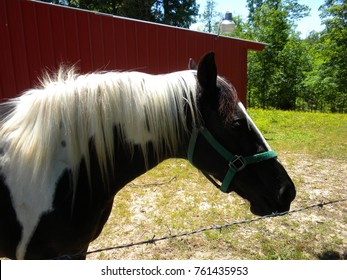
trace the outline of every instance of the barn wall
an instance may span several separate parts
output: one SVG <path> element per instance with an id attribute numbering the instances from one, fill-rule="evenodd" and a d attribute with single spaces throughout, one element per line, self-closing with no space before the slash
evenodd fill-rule
<path id="1" fill-rule="evenodd" d="M 246 96 L 247 66 L 247 53 L 248 49 L 257 50 L 262 50 L 265 45 L 257 43 L 232 38 L 220 37 L 210 34 L 107 15 L 43 3 L 25 0 L 0 0 L 0 101 L 19 94 L 24 90 L 35 85 L 45 69 L 54 70 L 62 63 L 76 66 L 83 73 L 98 70 L 134 70 L 153 74 L 164 73 L 186 69 L 190 56 L 197 61 L 203 54 L 211 50 L 215 51 L 219 74 L 230 80 L 236 88 L 241 99 L 245 104 Z"/>

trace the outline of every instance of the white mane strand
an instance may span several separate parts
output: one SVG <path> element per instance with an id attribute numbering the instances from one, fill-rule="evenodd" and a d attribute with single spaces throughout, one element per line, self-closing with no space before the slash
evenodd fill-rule
<path id="1" fill-rule="evenodd" d="M 74 177 L 77 177 L 80 162 L 83 156 L 89 170 L 89 142 L 92 137 L 95 143 L 95 148 L 102 171 L 106 172 L 108 164 L 117 156 L 114 152 L 114 130 L 116 126 L 126 144 L 132 147 L 136 144 L 140 146 L 146 159 L 147 155 L 146 145 L 152 141 L 156 154 L 162 153 L 163 142 L 170 152 L 176 151 L 182 131 L 187 130 L 186 123 L 186 111 L 188 107 L 192 116 L 196 116 L 196 81 L 195 74 L 190 71 L 177 72 L 165 75 L 151 75 L 135 72 L 116 72 L 94 73 L 79 76 L 72 70 L 66 71 L 60 70 L 55 77 L 45 78 L 41 88 L 29 90 L 21 96 L 8 102 L 5 106 L 13 106 L 13 110 L 2 120 L 0 130 L 0 140 L 10 158 L 16 158 L 16 165 L 9 168 L 30 168 L 32 172 L 32 179 L 42 175 L 42 183 L 50 173 L 57 159 L 61 161 L 73 171 Z M 66 152 L 66 158 L 60 154 L 63 145 Z"/>

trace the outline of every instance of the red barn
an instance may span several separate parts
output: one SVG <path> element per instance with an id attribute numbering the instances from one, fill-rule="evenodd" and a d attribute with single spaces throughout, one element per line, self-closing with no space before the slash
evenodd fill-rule
<path id="1" fill-rule="evenodd" d="M 186 69 L 189 57 L 198 60 L 205 52 L 215 50 L 219 74 L 230 80 L 238 91 L 241 100 L 246 104 L 247 68 L 247 50 L 260 50 L 264 49 L 264 44 L 183 29 L 109 15 L 27 0 L 1 0 L 0 5 L 0 99 L 3 100 L 17 95 L 27 88 L 32 87 L 45 69 L 57 69 L 60 64 L 76 65 L 82 73 L 98 70 L 133 70 L 155 74 L 164 73 Z"/>

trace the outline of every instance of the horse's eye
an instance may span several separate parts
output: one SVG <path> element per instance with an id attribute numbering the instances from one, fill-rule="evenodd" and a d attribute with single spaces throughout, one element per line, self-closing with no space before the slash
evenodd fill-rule
<path id="1" fill-rule="evenodd" d="M 238 121 L 234 121 L 236 122 L 233 122 L 232 127 L 234 130 L 240 130 L 242 128 L 242 124 Z"/>
<path id="2" fill-rule="evenodd" d="M 231 125 L 234 130 L 241 130 L 247 127 L 246 121 L 241 119 L 237 119 L 239 120 L 234 120 L 232 124 L 233 125 Z"/>

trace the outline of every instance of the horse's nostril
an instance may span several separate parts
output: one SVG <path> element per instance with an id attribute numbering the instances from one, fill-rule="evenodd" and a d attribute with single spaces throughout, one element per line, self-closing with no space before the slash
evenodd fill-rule
<path id="1" fill-rule="evenodd" d="M 282 203 L 290 204 L 294 199 L 296 195 L 296 193 L 295 188 L 293 184 L 289 184 L 282 187 L 281 188 L 279 192 L 279 201 Z"/>

